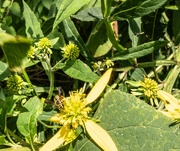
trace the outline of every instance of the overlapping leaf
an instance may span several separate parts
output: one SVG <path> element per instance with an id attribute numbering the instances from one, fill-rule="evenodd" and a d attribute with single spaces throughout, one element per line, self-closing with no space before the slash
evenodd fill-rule
<path id="1" fill-rule="evenodd" d="M 131 150 L 143 151 L 145 150 L 152 151 L 156 150 L 161 151 L 167 151 L 175 149 L 180 149 L 180 144 L 179 129 L 178 125 L 173 125 L 173 121 L 161 113 L 157 111 L 146 103 L 138 99 L 132 95 L 118 91 L 114 91 L 109 94 L 106 97 L 95 115 L 95 117 L 100 119 L 100 126 L 106 129 L 111 136 L 117 146 L 119 150 L 124 151 L 133 151 Z M 86 151 L 90 150 L 99 151 L 100 149 L 96 146 L 89 140 L 85 139 L 78 144 L 77 148 L 81 148 L 80 150 Z"/>

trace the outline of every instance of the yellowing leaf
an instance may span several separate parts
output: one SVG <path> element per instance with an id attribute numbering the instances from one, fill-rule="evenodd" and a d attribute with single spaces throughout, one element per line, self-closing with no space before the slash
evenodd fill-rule
<path id="1" fill-rule="evenodd" d="M 90 120 L 86 120 L 88 121 L 84 122 L 86 129 L 91 138 L 105 151 L 118 151 L 118 150 L 112 139 L 106 131 L 98 125 L 92 121 Z"/>
<path id="2" fill-rule="evenodd" d="M 66 126 L 62 126 L 60 130 L 45 144 L 44 145 L 39 151 L 51 151 L 57 148 L 62 144 L 64 143 L 69 131 L 69 130 Z"/>
<path id="3" fill-rule="evenodd" d="M 86 98 L 87 102 L 87 104 L 91 103 L 96 100 L 103 91 L 105 88 L 109 80 L 113 69 L 111 68 L 109 68 L 102 76 L 98 81 L 93 88 L 89 93 Z"/>

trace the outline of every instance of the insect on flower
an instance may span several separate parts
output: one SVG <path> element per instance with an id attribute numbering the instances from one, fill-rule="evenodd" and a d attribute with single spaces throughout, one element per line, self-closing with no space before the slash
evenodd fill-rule
<path id="1" fill-rule="evenodd" d="M 59 109 L 64 108 L 63 101 L 64 96 L 60 95 L 62 94 L 61 89 L 63 88 L 59 87 L 58 88 L 58 96 L 57 94 L 54 98 L 54 105 Z"/>
<path id="2" fill-rule="evenodd" d="M 61 88 L 62 89 L 61 87 L 58 87 L 58 95 L 55 95 L 54 99 L 52 100 L 54 101 L 46 100 L 45 101 L 46 104 L 50 104 L 55 105 L 55 107 L 59 109 L 59 110 L 63 108 L 64 108 L 63 101 L 64 96 L 62 94 Z"/>

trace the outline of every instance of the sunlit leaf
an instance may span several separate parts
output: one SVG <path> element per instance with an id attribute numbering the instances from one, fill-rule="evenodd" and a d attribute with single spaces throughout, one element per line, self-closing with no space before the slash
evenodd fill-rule
<path id="1" fill-rule="evenodd" d="M 25 67 L 25 66 L 28 61 L 27 57 L 27 53 L 29 49 L 31 44 L 31 40 L 19 36 L 15 37 L 5 33 L 0 33 L 0 46 L 1 46 L 7 61 L 9 66 L 10 70 L 16 72 L 22 72 Z"/>
<path id="2" fill-rule="evenodd" d="M 108 94 L 104 99 L 102 103 L 99 107 L 94 117 L 100 119 L 100 123 L 98 123 L 102 128 L 106 130 L 113 140 L 120 151 L 132 151 L 130 150 L 137 151 L 144 150 L 153 151 L 155 150 L 160 151 L 167 150 L 180 149 L 180 141 L 179 124 L 175 125 L 173 120 L 167 117 L 150 106 L 144 101 L 139 99 L 132 95 L 116 90 Z M 90 149 L 94 151 L 101 151 L 98 147 L 93 144 L 95 143 L 88 139 L 84 139 L 76 145 L 84 151 L 88 151 Z"/>
<path id="3" fill-rule="evenodd" d="M 89 0 L 62 0 L 64 1 L 59 1 L 61 2 L 57 3 L 57 6 L 59 6 L 57 14 L 54 22 L 53 27 L 54 28 L 62 21 L 68 17 L 76 12 L 85 5 L 89 3 L 91 1 Z"/>
<path id="4" fill-rule="evenodd" d="M 40 22 L 39 22 L 34 13 L 26 3 L 24 0 L 23 1 L 23 5 L 24 9 L 23 14 L 25 21 L 26 31 L 26 35 L 27 33 L 28 38 L 33 38 L 37 39 L 43 37 L 43 32 L 41 30 Z"/>
<path id="5" fill-rule="evenodd" d="M 32 97 L 34 98 L 30 98 L 24 106 L 24 112 L 21 112 L 18 117 L 17 122 L 17 127 L 21 134 L 25 136 L 28 140 L 30 144 L 33 144 L 35 135 L 36 135 L 37 127 L 37 118 L 42 112 L 43 106 L 43 102 L 37 97 Z"/>

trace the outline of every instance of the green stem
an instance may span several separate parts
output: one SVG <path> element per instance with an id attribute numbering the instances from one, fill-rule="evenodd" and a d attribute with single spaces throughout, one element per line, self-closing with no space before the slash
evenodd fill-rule
<path id="1" fill-rule="evenodd" d="M 61 64 L 65 59 L 66 61 L 66 58 L 62 58 L 60 61 L 53 66 L 52 70 L 55 71 L 59 69 L 59 64 Z"/>
<path id="2" fill-rule="evenodd" d="M 48 69 L 49 73 L 50 86 L 49 91 L 47 99 L 49 99 L 50 100 L 53 94 L 54 86 L 54 72 L 52 68 L 50 62 L 50 60 L 47 55 L 46 59 L 46 63 L 48 67 L 49 71 Z"/>
<path id="3" fill-rule="evenodd" d="M 111 26 L 110 22 L 105 19 L 104 18 L 104 22 L 106 26 L 108 37 L 115 48 L 119 51 L 120 51 L 120 52 L 125 50 L 125 48 L 121 45 L 119 44 L 114 35 L 114 33 Z"/>
<path id="4" fill-rule="evenodd" d="M 7 127 L 7 130 L 8 134 L 9 134 L 22 144 L 24 146 L 29 146 L 29 144 L 28 144 L 24 141 L 18 136 L 9 129 Z"/>
<path id="5" fill-rule="evenodd" d="M 148 67 L 161 66 L 165 66 L 166 64 L 166 66 L 174 64 L 175 65 L 178 63 L 176 61 L 168 60 L 158 60 L 156 61 L 151 62 L 139 63 L 135 66 L 130 66 L 122 68 L 114 68 L 115 71 L 127 71 L 137 68 L 144 68 Z"/>
<path id="6" fill-rule="evenodd" d="M 24 69 L 23 71 L 23 75 L 26 81 L 27 83 L 28 81 L 29 87 L 33 89 L 33 95 L 37 95 L 35 90 L 32 84 L 26 71 Z"/>
<path id="7" fill-rule="evenodd" d="M 60 126 L 51 126 L 46 124 L 39 119 L 38 118 L 38 122 L 42 124 L 44 126 L 48 128 L 60 128 Z"/>

